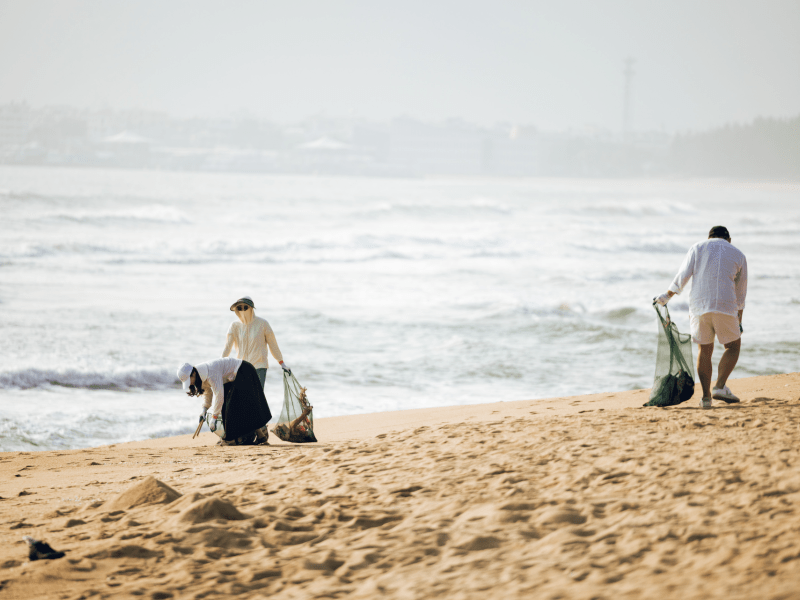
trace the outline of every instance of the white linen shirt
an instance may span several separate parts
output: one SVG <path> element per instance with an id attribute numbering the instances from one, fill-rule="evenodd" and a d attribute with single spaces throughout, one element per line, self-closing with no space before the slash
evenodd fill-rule
<path id="1" fill-rule="evenodd" d="M 203 409 L 209 409 L 212 405 L 212 395 L 214 400 L 212 412 L 212 415 L 219 415 L 224 401 L 224 383 L 230 382 L 235 380 L 237 373 L 243 361 L 237 358 L 220 358 L 196 365 L 194 365 L 203 383 L 204 395 Z"/>
<path id="2" fill-rule="evenodd" d="M 676 294 L 680 294 L 689 280 L 693 279 L 689 302 L 690 314 L 695 317 L 708 313 L 719 313 L 738 316 L 738 311 L 744 309 L 747 289 L 747 264 L 745 255 L 728 241 L 718 238 L 712 238 L 696 244 L 690 249 L 669 289 Z"/>

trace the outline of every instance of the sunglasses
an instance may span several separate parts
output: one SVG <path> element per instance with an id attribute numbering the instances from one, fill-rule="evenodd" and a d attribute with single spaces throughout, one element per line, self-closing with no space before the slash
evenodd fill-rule
<path id="1" fill-rule="evenodd" d="M 249 308 L 249 306 L 247 305 L 240 305 L 236 306 L 236 308 L 237 311 L 247 311 Z"/>

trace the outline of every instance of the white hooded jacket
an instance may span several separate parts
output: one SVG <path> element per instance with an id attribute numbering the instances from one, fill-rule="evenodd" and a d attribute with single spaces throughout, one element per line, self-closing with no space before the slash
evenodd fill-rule
<path id="1" fill-rule="evenodd" d="M 212 407 L 212 415 L 219 415 L 224 402 L 224 384 L 235 380 L 242 361 L 234 358 L 222 358 L 195 365 L 197 371 L 203 385 L 204 391 L 202 409 L 206 410 Z"/>
<path id="2" fill-rule="evenodd" d="M 226 344 L 221 357 L 228 357 L 235 345 L 237 352 L 237 358 L 249 362 L 257 369 L 268 369 L 268 354 L 267 347 L 277 362 L 282 362 L 283 358 L 270 325 L 265 319 L 255 316 L 254 309 L 244 311 L 235 311 L 239 321 L 231 323 L 227 333 Z"/>

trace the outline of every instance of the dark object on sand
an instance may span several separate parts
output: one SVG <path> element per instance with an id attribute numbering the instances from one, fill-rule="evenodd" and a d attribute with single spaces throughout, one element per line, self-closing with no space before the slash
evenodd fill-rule
<path id="1" fill-rule="evenodd" d="M 224 426 L 225 441 L 233 441 L 243 437 L 243 443 L 248 444 L 255 440 L 256 430 L 265 426 L 272 416 L 257 373 L 254 367 L 248 361 L 243 361 L 237 373 L 235 380 L 224 384 L 225 401 L 222 410 L 222 418 Z"/>
<path id="2" fill-rule="evenodd" d="M 681 335 L 675 324 L 671 321 L 667 307 L 663 306 L 664 316 L 661 312 L 658 305 L 654 304 L 659 320 L 659 333 L 655 375 L 649 401 L 642 406 L 657 406 L 661 407 L 677 405 L 690 399 L 694 391 L 694 375 L 692 355 L 691 336 L 687 334 Z"/>
<path id="3" fill-rule="evenodd" d="M 29 561 L 56 559 L 63 557 L 65 553 L 53 549 L 50 545 L 45 542 L 36 540 L 29 536 L 24 536 L 24 539 L 27 543 L 29 547 Z"/>
<path id="4" fill-rule="evenodd" d="M 281 414 L 273 431 L 281 440 L 296 443 L 312 443 L 317 441 L 313 431 L 313 417 L 312 412 L 313 408 L 309 403 L 306 396 L 306 388 L 300 386 L 299 382 L 290 372 L 284 371 L 284 402 Z"/>

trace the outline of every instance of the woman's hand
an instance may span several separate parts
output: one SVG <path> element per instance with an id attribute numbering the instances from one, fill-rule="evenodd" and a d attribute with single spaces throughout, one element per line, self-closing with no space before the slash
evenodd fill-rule
<path id="1" fill-rule="evenodd" d="M 213 432 L 215 432 L 217 427 L 217 423 L 219 418 L 219 415 L 212 415 L 212 419 L 209 422 L 209 429 Z"/>

